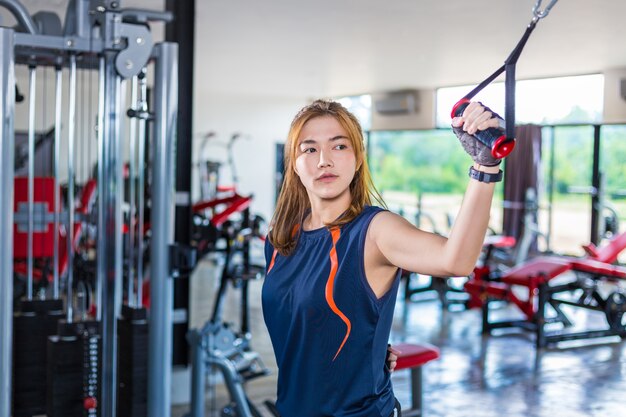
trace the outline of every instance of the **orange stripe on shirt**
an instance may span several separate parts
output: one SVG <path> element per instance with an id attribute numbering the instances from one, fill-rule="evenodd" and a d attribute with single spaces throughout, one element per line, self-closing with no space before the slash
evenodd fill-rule
<path id="1" fill-rule="evenodd" d="M 269 265 L 269 266 L 267 270 L 266 275 L 270 272 L 274 265 L 275 261 L 278 252 L 275 248 Z M 296 235 L 299 229 L 299 224 L 297 224 L 293 227 L 291 236 L 293 239 Z"/>
<path id="2" fill-rule="evenodd" d="M 276 256 L 277 256 L 278 251 L 275 248 L 269 265 L 269 266 L 267 270 L 266 275 L 270 272 L 274 265 Z"/>
<path id="3" fill-rule="evenodd" d="M 333 296 L 334 283 L 338 267 L 338 261 L 336 249 L 336 244 L 340 236 L 340 231 L 337 227 L 330 230 L 333 243 L 330 253 L 331 268 L 328 280 L 327 281 L 325 289 L 325 298 L 332 311 L 345 323 L 347 327 L 346 334 L 340 346 L 333 359 L 333 361 L 335 360 L 343 348 L 348 338 L 351 331 L 351 322 L 345 315 L 336 305 Z"/>

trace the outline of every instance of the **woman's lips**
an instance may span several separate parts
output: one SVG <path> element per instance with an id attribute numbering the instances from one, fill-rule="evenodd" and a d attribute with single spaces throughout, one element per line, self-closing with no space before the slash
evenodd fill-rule
<path id="1" fill-rule="evenodd" d="M 323 182 L 331 182 L 335 180 L 338 176 L 330 174 L 325 174 L 321 176 L 316 180 Z"/>

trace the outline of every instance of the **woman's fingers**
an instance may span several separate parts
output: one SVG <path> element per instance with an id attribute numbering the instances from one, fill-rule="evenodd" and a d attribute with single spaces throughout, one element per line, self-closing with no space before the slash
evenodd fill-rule
<path id="1" fill-rule="evenodd" d="M 390 372 L 394 370 L 397 364 L 397 360 L 400 353 L 399 351 L 390 346 L 388 348 L 388 354 L 387 361 Z"/>
<path id="2" fill-rule="evenodd" d="M 468 134 L 472 135 L 479 130 L 484 130 L 490 127 L 500 127 L 497 118 L 493 117 L 493 113 L 484 109 L 486 108 L 477 102 L 471 102 L 465 110 L 462 117 L 464 121 L 463 128 Z"/>

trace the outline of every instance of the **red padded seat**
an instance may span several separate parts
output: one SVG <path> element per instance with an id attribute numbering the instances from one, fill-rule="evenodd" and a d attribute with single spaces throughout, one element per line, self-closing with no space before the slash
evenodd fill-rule
<path id="1" fill-rule="evenodd" d="M 439 350 L 437 347 L 427 344 L 414 344 L 403 343 L 392 346 L 394 349 L 400 352 L 398 356 L 397 364 L 395 369 L 398 370 L 417 367 L 425 364 L 426 363 L 439 358 L 440 354 Z"/>
<path id="2" fill-rule="evenodd" d="M 615 237 L 607 244 L 601 247 L 597 247 L 592 243 L 583 246 L 583 248 L 588 255 L 595 260 L 607 263 L 614 263 L 619 255 L 626 247 L 626 232 L 623 233 Z"/>
<path id="3" fill-rule="evenodd" d="M 401 343 L 393 346 L 394 349 L 399 352 L 395 370 L 410 369 L 411 401 L 411 408 L 407 410 L 402 409 L 402 417 L 423 417 L 422 365 L 439 358 L 440 352 L 438 348 L 432 345 L 424 343 L 420 344 Z"/>
<path id="4" fill-rule="evenodd" d="M 571 262 L 573 270 L 581 272 L 615 278 L 626 279 L 626 268 L 589 259 L 583 259 Z"/>
<path id="5" fill-rule="evenodd" d="M 505 275 L 500 280 L 505 283 L 525 286 L 529 286 L 529 282 L 539 279 L 545 282 L 571 269 L 572 267 L 571 258 L 555 257 L 537 257 L 530 261 L 508 270 Z"/>

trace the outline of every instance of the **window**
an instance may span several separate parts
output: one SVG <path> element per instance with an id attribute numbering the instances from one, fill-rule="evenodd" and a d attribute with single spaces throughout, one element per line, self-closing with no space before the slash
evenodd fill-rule
<path id="1" fill-rule="evenodd" d="M 580 256 L 584 255 L 582 245 L 589 243 L 591 226 L 591 195 L 594 131 L 593 126 L 559 126 L 554 128 L 544 127 L 542 134 L 542 150 L 544 189 L 539 190 L 539 230 L 545 235 L 549 236 L 549 248 L 554 252 Z M 544 245 L 540 249 L 547 249 Z"/>
<path id="2" fill-rule="evenodd" d="M 516 118 L 517 124 L 532 123 L 543 125 L 543 169 L 539 186 L 539 231 L 550 238 L 550 249 L 558 253 L 582 255 L 581 245 L 589 242 L 591 234 L 591 200 L 592 170 L 594 154 L 594 126 L 601 123 L 603 109 L 604 75 L 581 76 L 522 81 L 517 83 Z M 369 133 L 369 159 L 375 183 L 391 210 L 398 212 L 425 229 L 446 234 L 451 220 L 456 216 L 467 181 L 468 158 L 450 130 L 450 111 L 456 101 L 472 89 L 472 85 L 462 87 L 442 88 L 437 91 L 437 125 L 445 129 L 413 131 L 378 131 Z M 626 169 L 623 163 L 626 158 L 626 126 L 602 126 L 600 132 L 600 165 L 605 184 L 605 200 L 600 228 L 604 230 L 606 223 L 611 221 L 609 214 L 614 213 L 622 232 L 626 223 Z M 504 114 L 504 83 L 496 83 L 489 86 L 476 97 L 500 114 Z M 498 183 L 489 226 L 498 234 L 502 228 L 502 185 Z M 540 249 L 546 249 L 545 241 L 539 240 Z"/>
<path id="3" fill-rule="evenodd" d="M 470 161 L 450 129 L 442 130 L 406 131 L 378 131 L 369 133 L 369 162 L 374 182 L 381 193 L 390 210 L 402 215 L 410 221 L 424 229 L 446 235 L 460 206 L 463 194 L 468 182 L 467 171 Z M 497 202 L 492 211 L 491 223 L 494 228 L 501 229 L 501 211 Z M 502 183 L 498 183 L 495 199 L 499 200 L 502 193 Z"/>
<path id="4" fill-rule="evenodd" d="M 602 119 L 604 91 L 604 76 L 600 74 L 518 81 L 516 85 L 516 123 L 554 124 L 569 123 L 599 123 Z M 436 99 L 436 122 L 438 127 L 448 127 L 450 123 L 450 111 L 456 102 L 476 86 L 466 86 L 441 88 L 437 90 Z M 504 108 L 505 94 L 503 81 L 489 85 L 473 99 L 483 102 L 500 115 L 504 117 Z"/>

